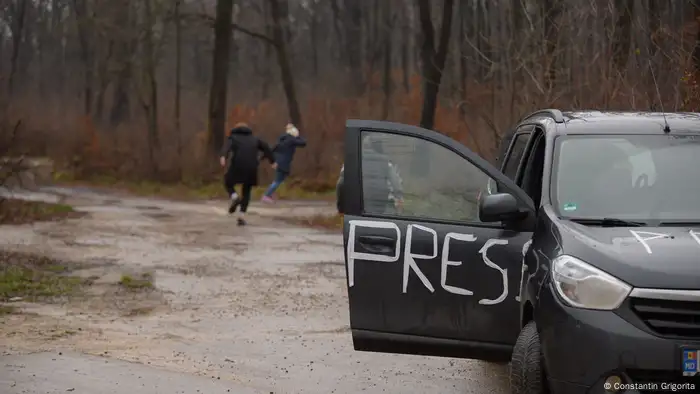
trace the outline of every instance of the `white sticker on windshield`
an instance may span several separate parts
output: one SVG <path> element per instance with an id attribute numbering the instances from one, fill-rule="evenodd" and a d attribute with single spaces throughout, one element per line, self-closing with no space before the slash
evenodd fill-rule
<path id="1" fill-rule="evenodd" d="M 569 212 L 576 211 L 577 209 L 577 205 L 573 203 L 567 203 L 563 205 L 563 210 Z"/>

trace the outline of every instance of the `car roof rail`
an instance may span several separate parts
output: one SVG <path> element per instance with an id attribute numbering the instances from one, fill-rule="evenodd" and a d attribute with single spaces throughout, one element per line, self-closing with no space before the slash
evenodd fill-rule
<path id="1" fill-rule="evenodd" d="M 543 109 L 534 112 L 524 117 L 522 120 L 524 120 L 537 115 L 543 115 L 551 117 L 557 123 L 564 123 L 564 118 L 563 114 L 560 110 L 556 109 Z"/>

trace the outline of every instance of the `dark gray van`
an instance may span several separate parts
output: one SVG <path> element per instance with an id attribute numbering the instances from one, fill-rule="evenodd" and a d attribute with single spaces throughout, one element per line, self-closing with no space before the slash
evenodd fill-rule
<path id="1" fill-rule="evenodd" d="M 609 391 L 636 393 L 696 389 L 700 351 L 700 115 L 693 113 L 636 113 L 542 110 L 523 118 L 503 141 L 496 167 L 455 141 L 439 133 L 407 125 L 377 121 L 349 120 L 346 127 L 344 177 L 338 186 L 344 218 L 344 238 L 351 330 L 355 350 L 468 358 L 510 363 L 512 393 L 599 393 Z M 383 185 L 389 180 L 383 163 L 390 162 L 402 176 L 402 196 L 396 209 L 385 209 L 395 201 L 384 201 Z M 365 137 L 381 143 L 383 157 L 366 151 Z"/>

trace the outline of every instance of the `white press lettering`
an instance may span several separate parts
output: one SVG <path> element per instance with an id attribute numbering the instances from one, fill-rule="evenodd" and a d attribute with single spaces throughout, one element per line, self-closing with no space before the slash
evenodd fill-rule
<path id="1" fill-rule="evenodd" d="M 400 254 L 401 233 L 396 223 L 390 222 L 355 220 L 349 221 L 349 229 L 347 251 L 348 275 L 348 286 L 351 287 L 354 285 L 354 264 L 356 259 L 380 262 L 394 262 L 398 261 Z M 395 252 L 395 256 L 378 255 L 376 254 L 355 252 L 355 239 L 356 227 L 375 228 L 391 229 L 395 231 L 397 236 L 396 240 L 396 244 L 394 248 Z"/>
<path id="2" fill-rule="evenodd" d="M 432 259 L 437 257 L 437 246 L 438 244 L 436 231 L 430 228 L 420 225 L 412 224 L 407 226 L 407 230 L 404 253 L 403 278 L 403 293 L 407 292 L 408 279 L 410 270 L 413 270 L 423 284 L 430 292 L 434 292 L 434 288 L 415 262 L 415 258 L 426 259 Z M 432 234 L 433 242 L 432 241 L 433 251 L 431 255 L 414 254 L 411 250 L 413 231 L 414 228 Z"/>
<path id="3" fill-rule="evenodd" d="M 442 249 L 441 268 L 441 285 L 443 289 L 453 294 L 466 295 L 473 295 L 473 292 L 469 290 L 453 286 L 447 285 L 447 270 L 448 266 L 460 266 L 463 261 L 453 261 L 449 260 L 450 239 L 466 242 L 474 242 L 477 238 L 471 234 L 449 233 L 445 235 Z"/>
<path id="4" fill-rule="evenodd" d="M 630 230 L 630 232 L 644 247 L 648 254 L 652 254 L 651 248 L 647 242 L 656 239 L 665 238 L 669 236 L 668 234 L 662 234 L 649 232 L 639 231 Z M 649 236 L 651 237 L 642 238 L 642 234 Z"/>
<path id="5" fill-rule="evenodd" d="M 491 246 L 496 245 L 507 245 L 509 241 L 500 239 L 489 239 L 479 251 L 481 253 L 484 263 L 491 268 L 498 270 L 502 274 L 503 290 L 500 296 L 495 299 L 491 300 L 487 299 L 481 299 L 478 304 L 487 305 L 493 305 L 498 304 L 504 301 L 508 294 L 508 284 L 507 269 L 502 268 L 489 259 L 487 255 L 487 251 Z"/>
<path id="6" fill-rule="evenodd" d="M 525 262 L 525 257 L 528 250 L 528 249 L 532 243 L 532 239 L 530 239 L 523 245 L 522 252 L 522 256 L 521 275 L 519 287 L 519 293 L 522 289 L 525 272 L 529 269 Z M 522 299 L 521 298 L 520 294 L 515 297 L 516 301 L 520 301 Z"/>
<path id="7" fill-rule="evenodd" d="M 700 233 L 695 232 L 694 230 L 690 230 L 689 233 L 694 240 L 700 245 L 700 236 L 699 238 Z"/>

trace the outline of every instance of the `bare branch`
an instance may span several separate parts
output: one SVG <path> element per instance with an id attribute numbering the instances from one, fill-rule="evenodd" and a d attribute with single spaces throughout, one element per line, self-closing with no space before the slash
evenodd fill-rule
<path id="1" fill-rule="evenodd" d="M 261 40 L 268 44 L 273 46 L 277 46 L 278 44 L 273 38 L 261 33 L 235 23 L 232 23 L 230 26 L 232 30 L 240 32 L 247 35 Z M 209 15 L 200 13 L 194 14 L 191 13 L 187 14 L 183 14 L 183 19 L 189 19 L 203 21 L 212 28 L 214 23 L 214 18 Z"/>

